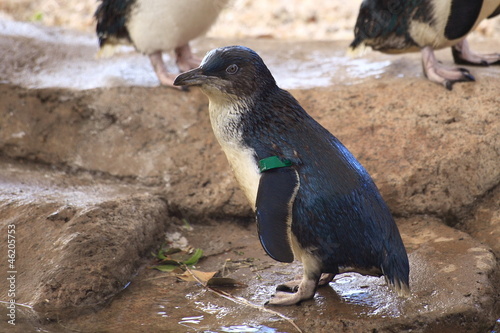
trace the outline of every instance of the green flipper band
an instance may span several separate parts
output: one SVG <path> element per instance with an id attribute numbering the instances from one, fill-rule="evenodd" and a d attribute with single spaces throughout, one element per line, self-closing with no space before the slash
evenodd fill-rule
<path id="1" fill-rule="evenodd" d="M 259 160 L 258 165 L 259 165 L 259 169 L 261 173 L 272 169 L 284 167 L 288 167 L 292 165 L 291 161 L 285 159 L 281 159 L 277 156 L 272 156 Z"/>

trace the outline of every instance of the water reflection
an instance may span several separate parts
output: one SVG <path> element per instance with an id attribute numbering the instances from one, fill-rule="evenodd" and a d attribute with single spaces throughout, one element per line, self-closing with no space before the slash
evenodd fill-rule
<path id="1" fill-rule="evenodd" d="M 207 303 L 206 303 L 198 301 L 194 303 L 200 310 L 204 312 L 209 314 L 216 315 L 217 320 L 218 319 L 222 318 L 225 316 L 230 313 L 229 309 L 209 302 Z"/>
<path id="2" fill-rule="evenodd" d="M 363 310 L 358 313 L 369 316 L 392 317 L 397 317 L 401 315 L 401 301 L 397 296 L 386 284 L 384 279 L 375 277 L 363 276 L 356 273 L 347 273 L 338 275 L 330 285 L 341 298 L 343 302 L 348 304 L 362 306 Z"/>
<path id="3" fill-rule="evenodd" d="M 197 316 L 187 317 L 182 318 L 180 322 L 179 320 L 179 324 L 183 325 L 186 324 L 200 324 L 200 323 L 204 318 L 204 316 L 202 314 L 201 316 Z"/>
<path id="4" fill-rule="evenodd" d="M 320 87 L 325 87 L 337 83 L 350 85 L 360 83 L 369 78 L 379 79 L 391 64 L 389 60 L 376 61 L 364 58 L 353 58 L 345 56 L 335 56 L 334 53 L 325 51 L 314 51 L 298 56 L 296 51 L 291 51 L 287 54 L 281 56 L 287 59 L 284 62 L 282 58 L 276 59 L 269 59 L 270 66 L 273 73 L 279 86 L 285 89 L 294 89 Z"/>
<path id="5" fill-rule="evenodd" d="M 222 327 L 219 332 L 230 333 L 273 333 L 277 332 L 277 330 L 266 326 L 261 325 L 257 326 L 243 325 L 236 325 L 234 326 Z"/>

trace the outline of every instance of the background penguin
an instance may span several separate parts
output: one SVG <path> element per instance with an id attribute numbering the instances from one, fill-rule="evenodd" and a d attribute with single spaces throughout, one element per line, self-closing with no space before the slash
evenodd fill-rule
<path id="1" fill-rule="evenodd" d="M 178 67 L 182 72 L 199 66 L 200 60 L 192 55 L 189 45 L 189 41 L 205 33 L 216 19 L 228 0 L 102 0 L 95 13 L 97 24 L 96 30 L 102 53 L 106 53 L 105 48 L 117 44 L 132 44 L 138 51 L 148 55 L 158 78 L 163 85 L 173 86 L 173 81 L 176 75 L 168 72 L 162 58 L 162 52 L 174 50 Z"/>
<path id="2" fill-rule="evenodd" d="M 265 250 L 273 259 L 284 262 L 302 261 L 304 269 L 302 280 L 278 286 L 276 295 L 268 303 L 278 305 L 290 305 L 314 297 L 317 286 L 330 282 L 335 274 L 348 271 L 377 276 L 385 275 L 386 281 L 402 294 L 409 294 L 409 265 L 407 255 L 398 230 L 389 210 L 367 172 L 355 158 L 338 140 L 306 113 L 296 100 L 287 91 L 280 89 L 262 59 L 252 50 L 238 45 L 211 50 L 205 57 L 200 67 L 179 75 L 174 85 L 200 86 L 209 99 L 209 111 L 213 130 L 229 161 L 239 183 L 256 212 L 260 241 Z"/>
<path id="3" fill-rule="evenodd" d="M 463 81 L 475 81 L 474 77 L 464 68 L 447 68 L 437 61 L 434 54 L 434 50 L 451 46 L 455 63 L 486 66 L 500 63 L 500 53 L 485 55 L 480 55 L 471 51 L 465 38 L 483 19 L 493 17 L 500 14 L 500 0 L 364 0 L 361 5 L 355 28 L 355 40 L 350 44 L 352 51 L 363 45 L 369 46 L 378 51 L 389 53 L 411 52 L 421 50 L 422 54 L 424 74 L 432 81 L 443 85 L 451 91 L 453 83 Z"/>

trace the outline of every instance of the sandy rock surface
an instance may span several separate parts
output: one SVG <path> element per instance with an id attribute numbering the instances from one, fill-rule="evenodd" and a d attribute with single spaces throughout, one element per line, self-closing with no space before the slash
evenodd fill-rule
<path id="1" fill-rule="evenodd" d="M 98 304 L 105 304 L 121 289 L 126 286 L 141 264 L 141 259 L 149 253 L 151 243 L 162 242 L 168 214 L 166 203 L 160 198 L 145 192 L 137 192 L 133 186 L 104 181 L 96 183 L 90 175 L 71 176 L 42 167 L 15 163 L 1 162 L 0 213 L 2 217 L 1 231 L 6 235 L 7 225 L 15 225 L 17 261 L 14 269 L 18 272 L 16 301 L 21 304 L 28 304 L 45 317 L 63 316 L 94 308 Z"/>
<path id="2" fill-rule="evenodd" d="M 218 21 L 207 34 L 208 37 L 223 38 L 270 38 L 300 40 L 348 40 L 353 38 L 353 27 L 356 21 L 361 0 L 348 1 L 332 0 L 230 0 L 225 9 L 221 14 Z M 49 26 L 62 26 L 87 32 L 95 32 L 95 23 L 93 16 L 98 4 L 97 0 L 5 0 L 0 3 L 0 16 L 17 20 L 36 22 Z M 500 37 L 500 21 L 496 20 L 483 21 L 472 38 L 487 38 Z"/>

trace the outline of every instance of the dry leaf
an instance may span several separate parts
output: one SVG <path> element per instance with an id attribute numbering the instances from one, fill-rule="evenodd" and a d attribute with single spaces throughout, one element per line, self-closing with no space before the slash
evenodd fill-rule
<path id="1" fill-rule="evenodd" d="M 208 280 L 209 280 L 218 272 L 205 272 L 191 269 L 186 271 L 182 274 L 177 275 L 177 277 L 185 281 L 197 281 L 206 284 Z"/>
<path id="2" fill-rule="evenodd" d="M 225 287 L 247 287 L 247 285 L 234 279 L 230 278 L 212 278 L 207 281 L 207 286 L 214 287 L 214 286 Z"/>

